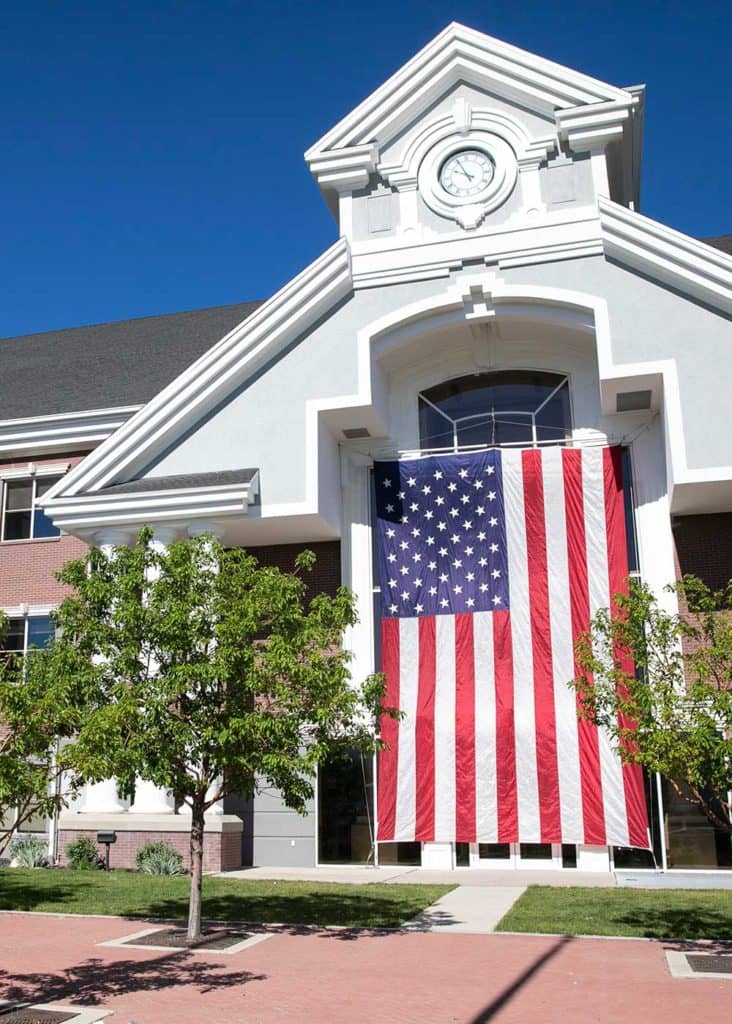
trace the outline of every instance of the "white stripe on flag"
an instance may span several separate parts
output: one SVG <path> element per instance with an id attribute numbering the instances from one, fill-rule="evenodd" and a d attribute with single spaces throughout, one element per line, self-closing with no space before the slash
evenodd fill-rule
<path id="1" fill-rule="evenodd" d="M 599 609 L 610 605 L 607 541 L 605 510 L 603 448 L 584 449 L 582 463 L 583 473 L 584 515 L 585 520 L 590 616 L 594 617 Z M 600 728 L 598 732 L 606 836 L 608 844 L 627 846 L 629 841 L 621 762 L 605 729 Z"/>
<path id="2" fill-rule="evenodd" d="M 455 695 L 456 675 L 455 620 L 453 615 L 436 615 L 436 622 L 435 751 L 435 841 L 454 841 L 455 835 L 456 801 L 455 747 Z"/>
<path id="3" fill-rule="evenodd" d="M 519 829 L 523 842 L 541 842 L 536 749 L 533 663 L 525 513 L 521 451 L 502 452 L 503 481 L 508 559 L 509 594 L 513 653 L 516 766 Z"/>
<path id="4" fill-rule="evenodd" d="M 414 838 L 416 823 L 416 751 L 415 734 L 418 687 L 419 647 L 418 618 L 402 618 L 399 622 L 399 642 L 400 662 L 399 707 L 405 713 L 399 725 L 398 756 L 398 770 L 394 840 L 408 841 Z"/>
<path id="5" fill-rule="evenodd" d="M 474 646 L 476 755 L 476 830 L 478 842 L 493 843 L 498 842 L 496 739 L 496 708 L 493 621 L 493 612 L 477 612 L 473 617 Z"/>
<path id="6" fill-rule="evenodd" d="M 562 835 L 583 836 L 583 827 L 581 782 L 575 694 L 568 684 L 574 676 L 574 658 L 572 635 L 562 449 L 558 447 L 543 451 L 545 524 L 546 528 L 550 626 L 552 645 L 553 679 L 560 802 L 560 815 Z"/>

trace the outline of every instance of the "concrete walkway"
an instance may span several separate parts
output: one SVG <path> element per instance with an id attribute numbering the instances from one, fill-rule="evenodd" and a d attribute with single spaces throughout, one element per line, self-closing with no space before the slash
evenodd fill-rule
<path id="1" fill-rule="evenodd" d="M 526 890 L 525 886 L 459 886 L 427 908 L 418 916 L 406 923 L 405 928 L 411 931 L 426 931 L 442 933 L 489 934 L 493 932 L 501 919 Z"/>
<path id="2" fill-rule="evenodd" d="M 534 884 L 552 886 L 610 887 L 618 884 L 612 873 L 530 869 L 514 870 L 459 868 L 452 871 L 437 871 L 414 867 L 395 866 L 385 867 L 334 866 L 311 868 L 290 868 L 254 867 L 220 873 L 220 877 L 259 880 L 303 881 L 346 884 L 440 884 L 471 888 L 522 888 Z"/>

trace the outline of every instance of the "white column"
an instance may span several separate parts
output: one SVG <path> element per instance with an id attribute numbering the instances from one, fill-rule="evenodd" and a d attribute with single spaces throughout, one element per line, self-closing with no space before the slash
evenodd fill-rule
<path id="1" fill-rule="evenodd" d="M 135 783 L 135 793 L 134 800 L 129 810 L 134 814 L 172 814 L 176 811 L 172 792 L 156 785 L 149 781 L 137 777 Z M 178 532 L 173 528 L 161 527 L 155 527 L 151 546 L 157 551 L 164 552 L 168 544 L 175 540 Z"/>
<path id="2" fill-rule="evenodd" d="M 351 589 L 354 594 L 359 623 L 345 632 L 344 645 L 352 654 L 350 669 L 352 678 L 359 683 L 374 671 L 374 635 L 372 549 L 372 534 L 370 522 L 370 464 L 366 457 L 343 452 L 341 458 L 342 504 L 341 572 L 342 583 Z"/>
<path id="3" fill-rule="evenodd" d="M 119 796 L 116 779 L 112 778 L 100 782 L 87 784 L 81 799 L 81 813 L 112 814 L 125 813 L 128 809 L 128 800 Z M 116 529 L 106 529 L 95 533 L 94 538 L 95 542 L 106 556 L 110 556 L 114 547 L 128 544 L 131 539 L 131 534 L 125 531 Z"/>
<path id="4" fill-rule="evenodd" d="M 85 789 L 82 809 L 82 813 L 117 814 L 126 812 L 128 808 L 128 802 L 118 795 L 116 779 L 111 778 L 104 781 L 87 785 Z"/>
<path id="5" fill-rule="evenodd" d="M 205 534 L 210 534 L 220 540 L 223 538 L 224 530 L 222 526 L 212 521 L 201 521 L 189 524 L 187 530 L 189 537 L 193 538 Z M 218 800 L 206 813 L 207 816 L 218 816 L 224 814 L 223 800 Z M 212 790 L 215 791 L 219 784 L 219 780 L 216 780 L 211 786 L 207 795 L 208 798 Z M 186 814 L 190 814 L 192 810 L 185 804 L 181 809 L 181 813 Z"/>

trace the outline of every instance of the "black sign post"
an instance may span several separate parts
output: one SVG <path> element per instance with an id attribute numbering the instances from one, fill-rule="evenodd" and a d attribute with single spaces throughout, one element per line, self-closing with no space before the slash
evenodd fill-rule
<path id="1" fill-rule="evenodd" d="M 97 831 L 97 842 L 105 845 L 106 849 L 105 856 L 105 870 L 110 871 L 110 845 L 116 842 L 117 838 L 115 831 Z"/>

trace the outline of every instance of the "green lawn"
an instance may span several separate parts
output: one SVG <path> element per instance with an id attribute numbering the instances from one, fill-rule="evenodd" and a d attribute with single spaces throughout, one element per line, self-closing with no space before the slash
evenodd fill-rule
<path id="1" fill-rule="evenodd" d="M 732 890 L 676 890 L 613 888 L 570 888 L 531 886 L 501 921 L 497 931 L 533 932 L 574 935 L 582 934 L 662 938 L 732 940 Z"/>
<path id="2" fill-rule="evenodd" d="M 357 927 L 398 927 L 455 886 L 381 884 L 357 885 L 229 879 L 205 876 L 203 883 L 203 915 L 205 919 L 238 922 L 277 922 L 291 924 L 337 925 Z M 147 917 L 184 918 L 187 913 L 189 878 L 185 876 L 170 877 L 150 876 L 127 871 L 27 870 L 0 868 L 0 910 L 43 911 Z"/>

